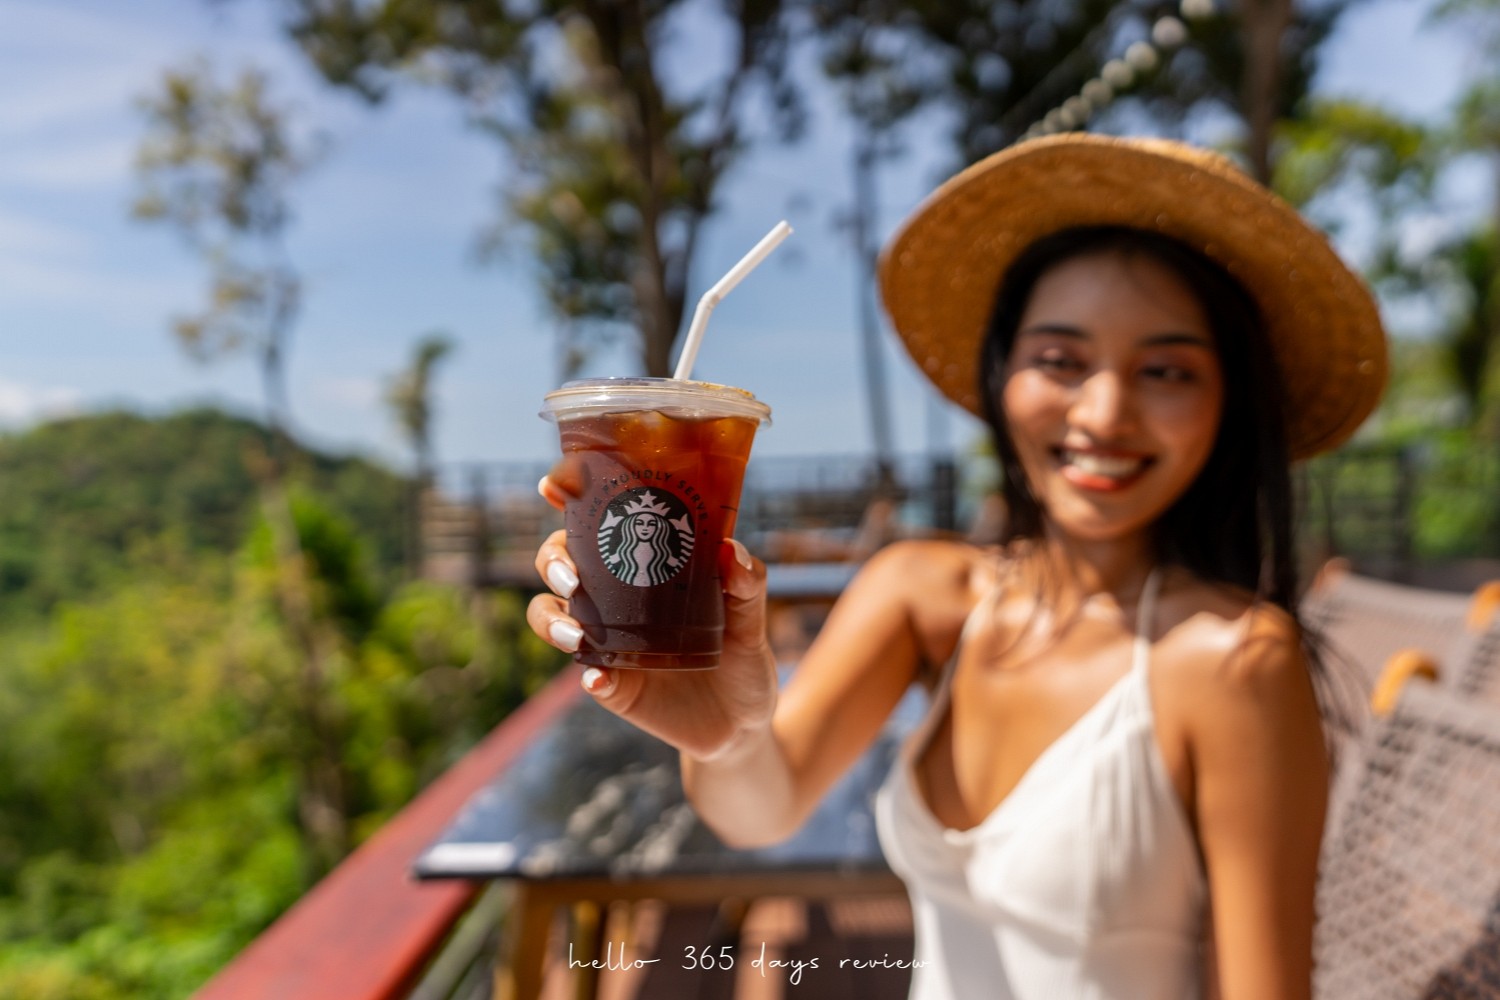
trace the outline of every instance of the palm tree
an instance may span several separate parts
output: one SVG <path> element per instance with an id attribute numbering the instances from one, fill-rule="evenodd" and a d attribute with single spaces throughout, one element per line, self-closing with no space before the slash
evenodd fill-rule
<path id="1" fill-rule="evenodd" d="M 409 367 L 395 376 L 386 387 L 385 399 L 414 452 L 416 479 L 420 489 L 431 484 L 434 466 L 431 432 L 432 415 L 431 396 L 431 382 L 436 364 L 452 352 L 453 343 L 444 333 L 435 331 L 425 335 L 418 341 Z"/>

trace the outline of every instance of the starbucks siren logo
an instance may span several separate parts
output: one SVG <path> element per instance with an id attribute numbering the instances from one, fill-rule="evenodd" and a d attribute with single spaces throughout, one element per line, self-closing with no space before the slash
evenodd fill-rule
<path id="1" fill-rule="evenodd" d="M 608 504 L 597 534 L 598 547 L 605 565 L 615 577 L 632 586 L 647 587 L 665 583 L 677 574 L 687 562 L 694 546 L 694 531 L 690 511 L 678 498 L 669 494 L 658 495 L 649 488 L 637 488 L 620 493 Z"/>

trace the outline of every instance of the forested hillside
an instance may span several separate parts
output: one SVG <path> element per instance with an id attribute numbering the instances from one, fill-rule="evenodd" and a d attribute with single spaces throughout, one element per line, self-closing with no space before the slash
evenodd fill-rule
<path id="1" fill-rule="evenodd" d="M 163 546 L 179 554 L 230 551 L 240 542 L 258 513 L 253 463 L 269 446 L 264 428 L 250 421 L 205 407 L 155 419 L 125 411 L 73 417 L 0 439 L 0 610 L 13 613 L 18 602 L 29 609 L 45 609 L 58 601 L 82 597 L 119 581 L 145 549 Z M 401 561 L 406 480 L 363 459 L 328 456 L 293 446 L 290 461 L 297 481 L 350 521 L 364 541 L 373 569 L 385 576 L 397 570 Z"/>
<path id="2" fill-rule="evenodd" d="M 257 425 L 213 411 L 197 410 L 159 419 L 116 413 L 62 420 L 0 441 L 0 997 L 70 1000 L 185 997 L 319 878 L 337 854 L 360 842 L 551 674 L 558 658 L 524 628 L 518 596 L 476 598 L 434 585 L 401 581 L 404 479 L 367 462 L 296 450 L 290 504 L 325 653 L 311 666 L 285 618 L 271 533 L 262 519 L 253 462 L 264 441 Z"/>

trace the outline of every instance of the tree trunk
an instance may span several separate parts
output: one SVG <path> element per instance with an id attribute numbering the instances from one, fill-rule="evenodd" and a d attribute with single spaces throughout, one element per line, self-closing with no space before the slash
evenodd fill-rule
<path id="1" fill-rule="evenodd" d="M 336 721 L 330 709 L 326 682 L 337 642 L 326 622 L 320 620 L 312 604 L 311 582 L 284 481 L 275 462 L 267 456 L 250 457 L 258 481 L 262 510 L 272 537 L 276 594 L 281 614 L 299 662 L 295 713 L 306 737 L 297 750 L 299 826 L 313 879 L 325 874 L 353 847 L 350 826 L 349 783 Z"/>
<path id="2" fill-rule="evenodd" d="M 853 159 L 854 202 L 851 222 L 857 265 L 857 303 L 870 425 L 877 466 L 877 493 L 887 495 L 894 485 L 893 441 L 888 393 L 880 341 L 880 326 L 873 299 L 876 282 L 877 250 L 871 238 L 877 208 L 874 189 L 875 171 L 875 136 L 871 125 L 860 124 Z"/>
<path id="3" fill-rule="evenodd" d="M 641 356 L 646 375 L 657 377 L 670 377 L 672 373 L 671 355 L 677 332 L 677 324 L 671 320 L 661 280 L 661 270 L 642 266 L 644 272 L 637 281 L 636 294 L 640 315 Z M 648 241 L 654 243 L 654 238 Z"/>
<path id="4" fill-rule="evenodd" d="M 1282 72 L 1282 42 L 1292 17 L 1291 0 L 1241 0 L 1242 24 L 1244 43 L 1244 65 L 1241 94 L 1242 110 L 1248 129 L 1246 152 L 1251 174 L 1261 183 L 1269 185 L 1272 171 L 1272 143 Z"/>
<path id="5" fill-rule="evenodd" d="M 261 496 L 262 510 L 272 537 L 275 588 L 280 611 L 299 661 L 296 711 L 307 738 L 297 752 L 299 824 L 313 880 L 327 873 L 352 849 L 350 787 L 337 722 L 330 710 L 327 681 L 338 641 L 313 605 L 312 582 L 287 491 L 287 480 L 291 451 L 286 423 L 288 414 L 283 351 L 291 311 L 278 311 L 264 343 L 261 361 L 270 443 L 270 453 L 251 463 Z"/>

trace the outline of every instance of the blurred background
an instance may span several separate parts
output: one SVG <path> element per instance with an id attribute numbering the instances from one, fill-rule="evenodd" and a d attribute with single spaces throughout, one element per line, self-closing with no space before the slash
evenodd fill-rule
<path id="1" fill-rule="evenodd" d="M 850 560 L 903 533 L 982 534 L 990 472 L 976 422 L 934 398 L 880 322 L 871 274 L 878 245 L 941 177 L 1031 132 L 1070 129 L 1178 135 L 1224 150 L 1325 227 L 1380 291 L 1397 362 L 1387 400 L 1353 445 L 1303 474 L 1310 560 L 1347 554 L 1365 571 L 1435 586 L 1471 587 L 1500 551 L 1500 4 L 1493 0 L 1119 0 L 743 0 L 674 0 L 636 7 L 580 0 L 0 0 L 0 818 L 0 997 L 185 997 L 558 669 L 521 623 L 531 546 L 550 523 L 531 492 L 556 443 L 536 412 L 544 392 L 575 375 L 666 373 L 697 297 L 781 217 L 798 232 L 715 312 L 697 374 L 752 389 L 775 413 L 756 445 L 744 534 L 777 562 Z"/>

